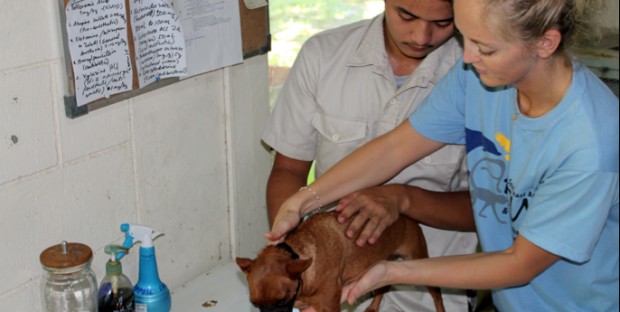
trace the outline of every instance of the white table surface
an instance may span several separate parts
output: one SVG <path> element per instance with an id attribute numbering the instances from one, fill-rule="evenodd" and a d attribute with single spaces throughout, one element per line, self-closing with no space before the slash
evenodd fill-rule
<path id="1" fill-rule="evenodd" d="M 182 286 L 173 290 L 171 295 L 172 305 L 171 312 L 258 312 L 259 310 L 251 305 L 249 301 L 249 293 L 245 276 L 235 263 L 229 263 L 210 272 L 202 275 Z M 213 303 L 209 308 L 202 305 L 209 302 Z M 294 312 L 299 312 L 295 308 Z"/>
<path id="2" fill-rule="evenodd" d="M 182 286 L 176 289 L 172 293 L 172 312 L 256 312 L 259 310 L 254 308 L 249 301 L 249 293 L 246 280 L 244 275 L 235 263 L 229 263 L 210 272 L 202 275 Z M 208 302 L 213 303 L 209 308 L 202 305 Z"/>

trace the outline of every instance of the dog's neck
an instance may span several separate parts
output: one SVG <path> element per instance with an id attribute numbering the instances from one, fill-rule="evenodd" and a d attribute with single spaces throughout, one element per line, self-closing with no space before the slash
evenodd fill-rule
<path id="1" fill-rule="evenodd" d="M 300 257 L 292 248 L 289 244 L 285 242 L 278 243 L 275 247 L 286 252 L 290 254 L 292 259 L 299 259 Z M 300 295 L 301 295 L 302 286 L 303 282 L 303 278 L 299 278 L 297 286 L 294 297 L 293 296 L 292 302 L 294 302 L 296 298 Z"/>
<path id="2" fill-rule="evenodd" d="M 299 238 L 293 235 L 288 237 L 285 241 L 275 246 L 278 247 L 277 248 L 290 254 L 293 259 L 307 259 L 316 257 L 317 252 L 315 245 L 308 241 L 300 241 Z M 298 299 L 303 298 L 308 295 L 314 293 L 317 289 L 311 285 L 316 285 L 316 281 L 315 264 L 313 263 L 308 269 L 302 273 L 300 280 L 302 283 L 301 289 L 298 293 Z"/>

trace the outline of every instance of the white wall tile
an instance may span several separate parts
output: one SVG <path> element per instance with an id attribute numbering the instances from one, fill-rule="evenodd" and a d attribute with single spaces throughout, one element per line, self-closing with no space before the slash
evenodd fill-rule
<path id="1" fill-rule="evenodd" d="M 2 283 L 0 283 L 0 294 L 18 287 L 39 276 L 43 273 L 39 259 L 40 254 L 45 248 L 62 242 L 63 222 L 61 212 L 63 207 L 62 196 L 62 179 L 58 171 L 40 175 L 14 183 L 0 188 L 0 238 L 0 250 L 2 250 L 2 257 L 0 257 L 0 276 L 2 276 Z"/>
<path id="2" fill-rule="evenodd" d="M 95 250 L 103 248 L 107 244 L 113 242 L 122 234 L 119 229 L 121 223 L 137 221 L 137 212 L 135 196 L 135 186 L 133 165 L 129 143 L 89 157 L 76 162 L 65 165 L 61 173 L 62 177 L 62 207 L 61 214 L 63 222 L 63 239 L 74 241 L 82 241 Z"/>
<path id="3" fill-rule="evenodd" d="M 50 83 L 50 71 L 48 66 L 38 66 L 17 71 L 9 71 L 0 73 L 0 164 L 0 184 L 49 168 L 58 164 L 57 157 L 55 128 L 54 124 L 53 101 Z"/>
<path id="4" fill-rule="evenodd" d="M 139 217 L 142 224 L 148 225 L 166 234 L 155 243 L 160 274 L 169 287 L 178 286 L 217 263 L 230 260 L 226 171 L 223 99 L 223 79 L 220 71 L 188 79 L 141 96 L 132 100 L 133 114 L 133 128 L 138 179 L 142 181 L 139 186 Z"/>
<path id="5" fill-rule="evenodd" d="M 64 103 L 60 104 L 59 112 L 60 138 L 62 150 L 62 156 L 64 161 L 71 161 L 90 154 L 121 144 L 126 143 L 130 140 L 129 111 L 127 101 L 123 101 L 92 111 L 85 115 L 73 119 L 67 118 L 64 109 Z"/>
<path id="6" fill-rule="evenodd" d="M 40 279 L 36 278 L 10 292 L 6 293 L 0 295 L 0 307 L 3 307 L 2 311 L 43 311 L 40 288 Z"/>
<path id="7" fill-rule="evenodd" d="M 59 58 L 61 54 L 62 43 L 60 33 L 60 25 L 57 6 L 58 0 L 3 1 L 0 4 L 0 37 L 3 41 L 0 45 L 0 71 Z"/>

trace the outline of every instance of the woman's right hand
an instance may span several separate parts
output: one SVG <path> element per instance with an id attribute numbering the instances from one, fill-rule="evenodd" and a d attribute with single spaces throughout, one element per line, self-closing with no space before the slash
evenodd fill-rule
<path id="1" fill-rule="evenodd" d="M 352 305 L 358 298 L 371 291 L 390 284 L 390 283 L 386 278 L 388 274 L 388 266 L 393 263 L 397 263 L 398 262 L 381 261 L 367 269 L 359 279 L 351 281 L 348 284 L 344 285 L 341 294 L 341 302 L 345 301 Z"/>

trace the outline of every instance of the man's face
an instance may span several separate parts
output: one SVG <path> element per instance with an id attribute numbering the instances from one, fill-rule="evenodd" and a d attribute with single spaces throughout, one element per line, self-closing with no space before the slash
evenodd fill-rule
<path id="1" fill-rule="evenodd" d="M 385 0 L 386 24 L 385 30 L 386 46 L 389 54 L 393 57 L 406 57 L 410 58 L 421 59 L 425 57 L 449 39 L 454 32 L 453 13 L 451 1 L 441 0 Z"/>

